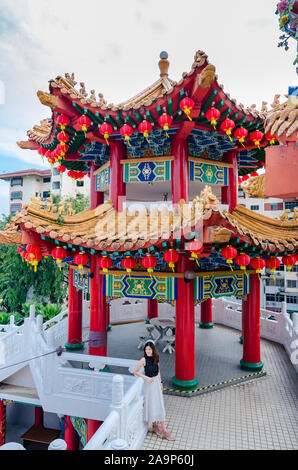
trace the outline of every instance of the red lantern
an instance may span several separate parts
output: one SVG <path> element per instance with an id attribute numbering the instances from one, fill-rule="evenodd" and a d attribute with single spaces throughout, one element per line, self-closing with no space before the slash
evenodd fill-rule
<path id="1" fill-rule="evenodd" d="M 57 119 L 57 122 L 63 132 L 68 125 L 69 127 L 70 121 L 70 120 L 67 116 L 63 115 L 59 115 Z"/>
<path id="2" fill-rule="evenodd" d="M 62 165 L 60 165 L 57 167 L 57 171 L 61 174 L 65 172 L 66 171 L 66 167 Z"/>
<path id="3" fill-rule="evenodd" d="M 126 270 L 129 274 L 135 266 L 136 265 L 136 261 L 133 257 L 129 256 L 124 257 L 121 262 L 122 267 L 126 269 Z"/>
<path id="4" fill-rule="evenodd" d="M 133 127 L 127 124 L 124 124 L 120 129 L 120 133 L 125 139 L 128 143 L 130 146 L 130 137 L 134 132 Z"/>
<path id="5" fill-rule="evenodd" d="M 78 265 L 78 269 L 83 269 L 84 265 L 86 265 L 88 263 L 89 259 L 87 254 L 86 254 L 79 253 L 74 256 L 74 263 Z"/>
<path id="6" fill-rule="evenodd" d="M 242 182 L 248 180 L 249 178 L 249 177 L 247 174 L 242 177 Z"/>
<path id="7" fill-rule="evenodd" d="M 273 273 L 274 273 L 276 269 L 280 266 L 280 260 L 276 257 L 272 256 L 266 260 L 266 267 L 270 269 L 272 274 Z"/>
<path id="8" fill-rule="evenodd" d="M 37 253 L 33 255 L 31 254 L 31 263 L 34 268 L 34 272 L 38 271 L 37 270 L 38 263 L 42 260 L 42 256 L 41 252 L 37 252 Z M 33 259 L 32 257 L 33 256 Z"/>
<path id="9" fill-rule="evenodd" d="M 58 265 L 60 270 L 61 270 L 61 263 L 64 258 L 66 258 L 67 254 L 66 250 L 60 247 L 58 247 L 53 250 L 51 254 L 52 256 L 56 261 Z"/>
<path id="10" fill-rule="evenodd" d="M 44 157 L 46 152 L 44 148 L 42 147 L 41 146 L 38 150 L 38 154 L 42 157 Z"/>
<path id="11" fill-rule="evenodd" d="M 152 130 L 152 126 L 150 122 L 145 120 L 143 122 L 139 124 L 138 129 L 143 135 L 146 139 L 149 144 L 148 136 L 149 134 Z"/>
<path id="12" fill-rule="evenodd" d="M 113 262 L 113 260 L 107 256 L 105 255 L 98 259 L 98 264 L 100 269 L 102 269 L 104 273 L 107 273 L 109 268 L 112 266 Z"/>
<path id="13" fill-rule="evenodd" d="M 190 116 L 190 113 L 191 111 L 194 107 L 195 103 L 191 98 L 185 97 L 187 98 L 183 98 L 180 102 L 180 106 L 181 110 L 185 113 L 189 120 L 192 120 Z"/>
<path id="14" fill-rule="evenodd" d="M 277 139 L 277 137 L 272 135 L 270 132 L 267 132 L 265 135 L 265 137 L 269 142 L 270 145 L 274 144 Z"/>
<path id="15" fill-rule="evenodd" d="M 242 178 L 240 177 L 238 177 L 238 184 L 240 185 L 242 182 Z"/>
<path id="16" fill-rule="evenodd" d="M 286 255 L 282 257 L 282 261 L 285 266 L 287 266 L 287 270 L 289 271 L 291 270 L 293 265 L 295 265 L 296 261 L 296 257 L 295 254 L 291 254 L 293 255 Z"/>
<path id="17" fill-rule="evenodd" d="M 255 143 L 253 144 L 259 148 L 260 148 L 260 143 L 263 137 L 263 133 L 260 131 L 254 131 L 254 132 L 250 134 L 250 140 L 251 140 Z"/>
<path id="18" fill-rule="evenodd" d="M 228 245 L 221 249 L 221 256 L 226 259 L 226 260 L 228 264 L 232 264 L 233 263 L 233 259 L 236 258 L 237 254 L 237 249 L 230 245 Z"/>
<path id="19" fill-rule="evenodd" d="M 266 264 L 265 260 L 262 258 L 258 256 L 252 259 L 250 264 L 252 269 L 256 270 L 257 273 L 260 274 L 262 269 L 265 268 Z"/>
<path id="20" fill-rule="evenodd" d="M 233 120 L 229 119 L 225 119 L 221 124 L 221 128 L 228 136 L 231 141 L 232 141 L 231 135 L 232 131 L 233 130 L 235 126 L 235 122 Z"/>
<path id="21" fill-rule="evenodd" d="M 198 240 L 194 240 L 188 243 L 187 244 L 186 249 L 191 252 L 191 258 L 193 258 L 195 259 L 198 266 L 199 268 L 200 266 L 198 262 L 199 254 L 203 252 L 204 250 L 204 246 L 202 242 Z"/>
<path id="22" fill-rule="evenodd" d="M 28 244 L 26 249 L 27 253 L 31 254 L 29 255 L 34 255 L 40 252 L 40 248 L 39 245 L 29 244 Z"/>
<path id="23" fill-rule="evenodd" d="M 153 268 L 157 265 L 157 259 L 153 256 L 149 254 L 147 254 L 142 260 L 142 266 L 147 269 L 147 270 L 149 273 L 153 272 Z"/>
<path id="24" fill-rule="evenodd" d="M 174 273 L 175 263 L 177 263 L 179 259 L 179 257 L 180 257 L 178 252 L 177 251 L 173 249 L 170 249 L 164 253 L 163 258 L 166 263 L 168 263 L 170 268 L 172 268 L 172 269 Z"/>
<path id="25" fill-rule="evenodd" d="M 107 123 L 103 123 L 99 128 L 100 133 L 104 136 L 104 138 L 106 141 L 107 145 L 109 145 L 108 139 L 110 134 L 113 132 L 113 129 L 111 125 Z"/>
<path id="26" fill-rule="evenodd" d="M 252 172 L 250 176 L 253 177 L 257 177 L 260 175 L 255 171 L 253 172 Z"/>
<path id="27" fill-rule="evenodd" d="M 159 124 L 164 130 L 166 133 L 167 137 L 169 137 L 169 136 L 167 132 L 169 130 L 169 126 L 170 126 L 173 120 L 171 116 L 165 113 L 163 113 L 159 118 L 158 120 Z"/>
<path id="28" fill-rule="evenodd" d="M 245 127 L 241 127 L 237 129 L 236 129 L 234 133 L 234 137 L 240 142 L 243 147 L 245 147 L 243 143 L 244 142 L 246 137 L 247 137 L 248 133 L 247 129 L 243 128 Z"/>
<path id="29" fill-rule="evenodd" d="M 247 265 L 250 263 L 250 256 L 245 254 L 246 253 L 241 253 L 235 257 L 235 263 L 240 266 L 241 271 L 242 270 L 245 270 Z"/>
<path id="30" fill-rule="evenodd" d="M 85 115 L 82 115 L 78 120 L 78 125 L 81 126 L 81 129 L 84 133 L 86 139 L 86 133 L 88 129 L 91 125 L 91 121 L 89 117 Z"/>
<path id="31" fill-rule="evenodd" d="M 63 132 L 60 132 L 57 136 L 58 141 L 63 145 L 67 143 L 69 140 L 69 135 Z"/>
<path id="32" fill-rule="evenodd" d="M 58 144 L 57 148 L 56 149 L 56 154 L 60 160 L 61 159 L 65 156 L 69 148 L 67 144 Z"/>
<path id="33" fill-rule="evenodd" d="M 205 116 L 208 121 L 210 121 L 211 124 L 214 128 L 216 131 L 216 127 L 215 127 L 220 116 L 220 112 L 217 108 L 211 107 L 213 108 L 208 109 Z"/>

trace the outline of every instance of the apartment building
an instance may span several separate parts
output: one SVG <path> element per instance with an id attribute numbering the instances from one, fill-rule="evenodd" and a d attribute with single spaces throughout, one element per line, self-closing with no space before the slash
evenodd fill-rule
<path id="1" fill-rule="evenodd" d="M 51 168 L 53 169 L 42 170 L 35 169 L 23 170 L 15 172 L 0 174 L 0 179 L 9 182 L 9 213 L 13 215 L 20 210 L 23 205 L 29 203 L 31 197 L 40 194 L 42 200 L 47 199 L 51 193 L 60 196 L 61 198 L 65 198 L 69 196 L 74 196 L 79 193 L 89 196 L 90 188 L 90 181 L 87 175 L 84 179 L 75 181 L 68 177 L 65 173 L 61 175 L 56 168 Z"/>
<path id="2" fill-rule="evenodd" d="M 281 311 L 281 301 L 287 301 L 287 312 L 298 312 L 298 267 L 296 264 L 289 272 L 282 263 L 275 273 L 275 280 L 269 270 L 262 276 L 261 287 L 261 307 L 274 311 Z M 298 207 L 298 199 L 290 199 L 264 198 L 248 197 L 241 188 L 238 192 L 238 203 L 250 209 L 272 218 L 279 218 L 288 209 L 288 217 L 290 220 L 293 216 L 294 207 Z"/>

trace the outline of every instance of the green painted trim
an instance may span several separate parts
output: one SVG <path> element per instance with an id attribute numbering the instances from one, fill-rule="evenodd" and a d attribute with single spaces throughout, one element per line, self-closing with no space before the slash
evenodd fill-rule
<path id="1" fill-rule="evenodd" d="M 199 322 L 199 328 L 208 329 L 213 328 L 214 324 L 215 323 L 209 323 Z"/>
<path id="2" fill-rule="evenodd" d="M 243 336 L 241 335 L 239 339 L 241 345 L 242 343 L 243 345 Z"/>
<path id="3" fill-rule="evenodd" d="M 148 318 L 145 319 L 146 324 L 150 324 L 150 319 Z"/>
<path id="4" fill-rule="evenodd" d="M 199 382 L 197 378 L 195 378 L 192 380 L 186 381 L 182 381 L 178 379 L 174 376 L 173 378 L 172 376 L 172 381 L 173 385 L 177 387 L 180 390 L 194 390 L 198 384 Z"/>
<path id="5" fill-rule="evenodd" d="M 100 369 L 100 372 L 110 372 L 110 369 L 108 365 L 107 365 L 102 369 Z"/>
<path id="6" fill-rule="evenodd" d="M 69 350 L 80 350 L 84 348 L 84 343 L 73 343 L 75 344 L 70 343 L 66 343 L 65 346 L 66 349 Z"/>
<path id="7" fill-rule="evenodd" d="M 111 324 L 107 326 L 107 331 L 111 331 L 112 329 L 112 325 Z"/>
<path id="8" fill-rule="evenodd" d="M 240 362 L 241 367 L 243 370 L 254 371 L 258 371 L 262 370 L 263 366 L 264 366 L 263 362 L 255 363 L 249 363 L 241 359 Z"/>

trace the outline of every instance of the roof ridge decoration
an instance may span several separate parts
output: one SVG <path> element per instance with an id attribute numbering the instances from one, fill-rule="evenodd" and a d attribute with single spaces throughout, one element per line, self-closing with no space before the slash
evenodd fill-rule
<path id="1" fill-rule="evenodd" d="M 289 87 L 289 93 L 287 96 L 288 100 L 280 105 L 279 99 L 280 95 L 275 95 L 273 104 L 271 105 L 273 109 L 268 112 L 264 123 L 265 133 L 269 132 L 273 135 L 277 134 L 278 137 L 280 137 L 285 133 L 285 137 L 291 137 L 298 128 L 298 87 Z"/>
<path id="2" fill-rule="evenodd" d="M 244 192 L 248 197 L 261 198 L 265 198 L 265 173 L 264 175 L 260 175 L 255 177 L 248 178 L 250 179 L 246 181 L 243 181 L 240 185 L 240 186 Z"/>

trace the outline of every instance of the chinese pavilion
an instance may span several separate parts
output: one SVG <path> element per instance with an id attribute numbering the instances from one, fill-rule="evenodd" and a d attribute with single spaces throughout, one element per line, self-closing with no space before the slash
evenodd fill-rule
<path id="1" fill-rule="evenodd" d="M 38 92 L 39 101 L 51 109 L 52 116 L 28 132 L 29 140 L 17 143 L 21 148 L 34 150 L 74 178 L 89 174 L 91 179 L 90 209 L 78 214 L 62 203 L 57 211 L 50 198 L 44 203 L 37 195 L 13 217 L 0 242 L 17 243 L 20 254 L 36 266 L 42 256 L 51 256 L 69 265 L 69 324 L 67 349 L 82 348 L 82 290 L 90 299 L 90 321 L 89 354 L 103 356 L 107 355 L 107 335 L 109 302 L 117 297 L 148 298 L 148 319 L 158 316 L 158 301 L 175 304 L 176 315 L 175 375 L 172 380 L 175 387 L 184 391 L 197 388 L 198 380 L 195 376 L 195 304 L 201 304 L 201 328 L 212 328 L 212 298 L 234 295 L 243 301 L 243 355 L 240 366 L 245 370 L 260 371 L 263 366 L 260 355 L 260 273 L 265 266 L 273 272 L 282 262 L 288 266 L 295 264 L 298 245 L 298 220 L 275 220 L 255 213 L 237 204 L 238 178 L 250 174 L 265 164 L 265 147 L 280 145 L 277 140 L 264 133 L 265 111 L 258 112 L 253 104 L 248 110 L 229 96 L 218 82 L 215 67 L 209 63 L 205 52 L 197 51 L 190 73 L 183 73 L 181 80 L 176 83 L 168 77 L 168 54 L 162 51 L 159 63 L 160 77 L 155 83 L 129 100 L 117 105 L 107 103 L 101 93 L 96 97 L 94 90 L 88 95 L 83 82 L 77 90 L 74 75 L 67 74 L 50 81 L 49 92 Z M 171 200 L 172 207 L 154 207 L 150 212 L 146 206 L 132 212 L 126 206 L 125 201 L 152 201 Z"/>

